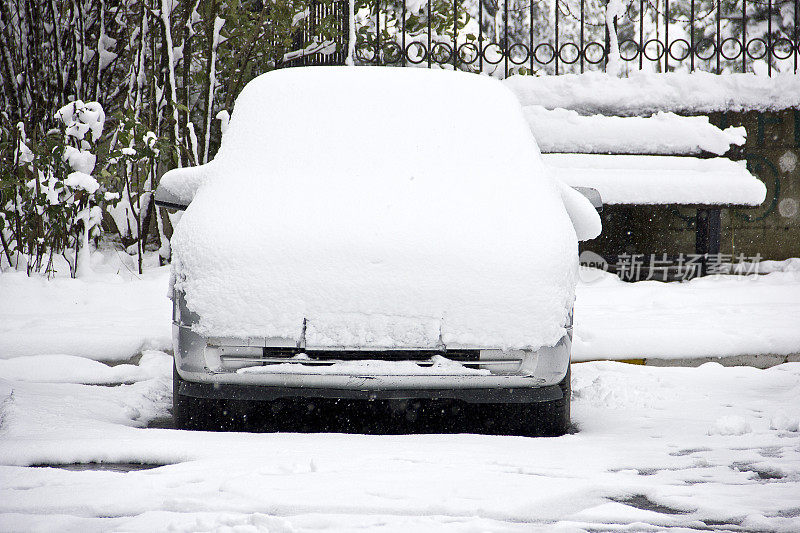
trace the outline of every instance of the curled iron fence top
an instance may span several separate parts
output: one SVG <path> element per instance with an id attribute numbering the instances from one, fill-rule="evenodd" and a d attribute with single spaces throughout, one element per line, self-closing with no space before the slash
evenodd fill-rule
<path id="1" fill-rule="evenodd" d="M 622 68 L 627 70 L 738 72 L 797 72 L 800 59 L 800 0 L 628 0 L 619 16 L 606 22 L 604 0 L 363 0 L 357 3 L 355 57 L 356 63 L 404 66 L 437 66 L 487 73 L 502 77 L 517 73 L 543 72 L 557 74 L 606 69 L 614 53 L 612 46 L 616 35 Z M 345 48 L 349 32 L 349 19 L 341 23 L 343 34 L 338 40 Z M 347 13 L 342 8 L 335 13 Z"/>

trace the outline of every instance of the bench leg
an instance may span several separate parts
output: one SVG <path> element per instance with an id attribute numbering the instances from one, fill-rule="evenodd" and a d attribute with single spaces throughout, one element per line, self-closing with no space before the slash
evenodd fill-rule
<path id="1" fill-rule="evenodd" d="M 702 271 L 701 275 L 706 275 L 707 271 L 707 260 L 710 255 L 716 255 L 720 253 L 721 217 L 721 208 L 705 208 L 697 210 L 696 225 L 696 238 L 695 249 L 697 254 L 703 256 L 702 263 Z"/>

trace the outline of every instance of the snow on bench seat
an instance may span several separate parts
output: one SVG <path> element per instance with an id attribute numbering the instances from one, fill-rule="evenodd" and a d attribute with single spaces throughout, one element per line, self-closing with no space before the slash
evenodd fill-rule
<path id="1" fill-rule="evenodd" d="M 687 117 L 660 112 L 650 117 L 624 117 L 599 115 L 583 116 L 575 111 L 560 108 L 551 110 L 539 105 L 523 107 L 524 114 L 542 152 L 594 153 L 684 155 L 706 152 L 722 155 L 726 153 L 732 144 L 741 145 L 745 143 L 746 131 L 744 127 L 721 129 L 711 124 L 706 116 Z"/>
<path id="2" fill-rule="evenodd" d="M 560 153 L 543 155 L 545 162 L 552 170 L 555 176 L 570 186 L 595 188 L 600 192 L 604 204 L 625 205 L 677 205 L 719 206 L 730 205 L 757 206 L 765 200 L 766 188 L 762 182 L 748 172 L 743 162 L 735 162 L 725 158 L 702 159 L 691 157 L 665 156 L 613 155 Z"/>

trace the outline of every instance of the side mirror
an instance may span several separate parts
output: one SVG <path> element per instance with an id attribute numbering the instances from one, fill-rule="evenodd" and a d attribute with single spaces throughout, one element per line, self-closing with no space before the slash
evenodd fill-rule
<path id="1" fill-rule="evenodd" d="M 163 207 L 168 209 L 185 210 L 191 202 L 204 179 L 204 165 L 196 167 L 188 167 L 172 169 L 164 174 L 161 178 L 155 192 L 154 199 L 157 206 Z"/>
<path id="2" fill-rule="evenodd" d="M 602 230 L 602 222 L 598 213 L 599 209 L 602 208 L 602 201 L 597 190 L 591 188 L 571 187 L 556 179 L 561 195 L 561 199 L 574 228 L 576 236 L 579 241 L 587 241 L 598 237 Z"/>
<path id="3" fill-rule="evenodd" d="M 154 199 L 156 206 L 182 211 L 188 207 L 188 203 L 183 200 L 176 195 L 169 189 L 159 184 L 155 192 Z"/>
<path id="4" fill-rule="evenodd" d="M 581 194 L 587 199 L 588 199 L 597 212 L 602 212 L 603 208 L 603 203 L 602 198 L 598 190 L 593 188 L 587 187 L 571 187 L 575 190 Z"/>

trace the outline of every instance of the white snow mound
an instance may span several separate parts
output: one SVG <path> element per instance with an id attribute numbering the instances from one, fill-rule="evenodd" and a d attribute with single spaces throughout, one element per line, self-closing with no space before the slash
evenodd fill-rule
<path id="1" fill-rule="evenodd" d="M 595 114 L 635 116 L 644 114 L 649 115 L 659 111 L 682 113 L 707 113 L 725 111 L 771 111 L 787 109 L 800 106 L 800 76 L 790 73 L 776 74 L 770 77 L 746 73 L 726 74 L 719 75 L 705 72 L 675 72 L 667 73 L 633 72 L 625 79 L 599 72 L 551 76 L 511 76 L 503 82 L 518 96 L 523 106 L 538 105 L 548 109 L 563 108 L 573 110 L 586 115 Z"/>
<path id="2" fill-rule="evenodd" d="M 605 204 L 640 205 L 672 204 L 729 205 L 760 205 L 766 197 L 766 185 L 748 171 L 744 163 L 722 158 L 701 159 L 692 157 L 588 154 L 546 154 L 542 157 L 556 177 L 568 185 L 575 187 L 590 187 L 598 190 Z"/>
<path id="3" fill-rule="evenodd" d="M 783 430 L 792 432 L 796 432 L 800 431 L 800 418 L 796 417 L 791 417 L 781 413 L 775 416 L 770 419 L 770 429 L 777 430 Z"/>
<path id="4" fill-rule="evenodd" d="M 416 69 L 317 67 L 274 71 L 252 80 L 240 94 L 217 157 L 196 174 L 205 176 L 174 234 L 176 287 L 185 291 L 187 306 L 201 317 L 196 327 L 201 334 L 299 338 L 305 318 L 307 346 L 431 346 L 442 340 L 447 345 L 530 347 L 555 344 L 564 333 L 565 318 L 573 302 L 577 270 L 577 237 L 555 181 L 550 177 L 515 96 L 497 81 L 473 74 Z"/>
<path id="5" fill-rule="evenodd" d="M 592 153 L 681 155 L 698 154 L 704 151 L 720 155 L 725 154 L 732 145 L 744 145 L 746 138 L 745 127 L 730 127 L 723 130 L 711 124 L 706 116 L 685 117 L 670 113 L 659 112 L 649 117 L 624 117 L 597 115 L 584 116 L 572 110 L 558 108 L 550 110 L 538 105 L 524 107 L 524 113 L 543 153 Z"/>
<path id="6" fill-rule="evenodd" d="M 711 426 L 708 431 L 708 435 L 738 436 L 743 435 L 752 431 L 749 423 L 748 423 L 744 417 L 733 415 L 719 417 Z"/>

